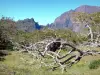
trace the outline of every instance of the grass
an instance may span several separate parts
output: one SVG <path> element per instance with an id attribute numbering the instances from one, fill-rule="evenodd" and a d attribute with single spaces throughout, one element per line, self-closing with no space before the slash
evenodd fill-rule
<path id="1" fill-rule="evenodd" d="M 6 60 L 2 61 L 0 61 L 0 75 L 99 75 L 100 73 L 100 67 L 97 69 L 89 69 L 88 65 L 89 65 L 91 61 L 100 59 L 100 55 L 94 56 L 87 56 L 83 58 L 82 59 L 81 61 L 70 68 L 67 68 L 67 72 L 65 72 L 62 74 L 60 70 L 62 69 L 58 69 L 54 71 L 50 70 L 48 70 L 48 67 L 43 67 L 45 66 L 40 67 L 40 63 L 39 61 L 35 59 L 31 56 L 25 53 L 20 53 L 16 51 L 12 51 L 11 53 L 12 54 L 5 57 Z"/>
<path id="2" fill-rule="evenodd" d="M 97 69 L 100 65 L 100 60 L 94 60 L 89 64 L 89 68 L 92 69 Z"/>

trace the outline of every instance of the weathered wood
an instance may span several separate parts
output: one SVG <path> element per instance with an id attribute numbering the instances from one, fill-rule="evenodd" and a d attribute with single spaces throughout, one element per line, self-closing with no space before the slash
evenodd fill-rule
<path id="1" fill-rule="evenodd" d="M 43 64 L 46 66 L 51 66 L 53 71 L 54 70 L 57 68 L 61 68 L 63 73 L 64 69 L 65 71 L 66 66 L 70 67 L 76 63 L 78 63 L 84 56 L 93 55 L 91 56 L 95 55 L 100 54 L 100 53 L 99 51 L 91 50 L 81 50 L 77 48 L 79 47 L 76 47 L 64 41 L 64 42 L 60 39 L 54 39 L 50 40 L 46 40 L 39 42 L 38 42 L 34 44 L 30 43 L 29 46 L 21 45 L 25 51 L 26 51 L 30 54 L 36 57 L 36 59 L 39 59 L 42 65 Z M 60 56 L 60 52 L 61 52 L 63 48 L 67 48 L 68 46 L 70 49 L 68 53 L 67 49 L 64 56 Z M 45 59 L 49 59 L 48 58 L 47 56 L 51 57 L 50 59 L 54 60 L 48 64 L 45 62 Z M 76 52 L 79 54 L 74 54 Z M 62 62 L 62 59 L 66 59 L 64 60 Z M 57 65 L 59 66 L 55 66 L 55 64 Z"/>

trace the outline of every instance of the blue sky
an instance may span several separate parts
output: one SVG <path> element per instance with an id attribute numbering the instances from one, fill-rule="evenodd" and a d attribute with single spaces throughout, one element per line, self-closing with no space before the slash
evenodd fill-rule
<path id="1" fill-rule="evenodd" d="M 28 18 L 32 18 L 33 17 L 37 23 L 38 22 L 40 24 L 47 25 L 45 24 L 50 23 L 54 22 L 55 18 L 56 18 L 62 14 L 63 13 L 71 9 L 74 9 L 80 6 L 81 5 L 87 5 L 100 6 L 100 0 L 0 0 L 0 18 L 3 15 L 4 16 L 13 18 L 15 20 Z"/>

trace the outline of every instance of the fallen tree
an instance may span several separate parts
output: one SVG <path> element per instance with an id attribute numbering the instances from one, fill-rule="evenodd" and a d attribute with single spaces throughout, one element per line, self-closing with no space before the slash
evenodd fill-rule
<path id="1" fill-rule="evenodd" d="M 100 52 L 95 50 L 81 50 L 72 45 L 61 39 L 60 38 L 56 39 L 52 38 L 53 39 L 47 39 L 40 42 L 38 42 L 34 44 L 30 43 L 30 44 L 26 46 L 27 45 L 19 45 L 22 47 L 19 47 L 24 49 L 24 53 L 26 51 L 28 51 L 26 52 L 30 54 L 38 60 L 40 60 L 41 66 L 45 65 L 46 66 L 52 67 L 52 70 L 54 70 L 58 68 L 61 68 L 62 69 L 62 73 L 66 68 L 66 67 L 70 67 L 75 64 L 77 63 L 85 56 L 91 55 L 91 56 L 95 55 L 100 54 Z M 61 55 L 61 51 L 62 51 L 65 50 L 67 51 L 64 51 L 64 55 Z M 48 59 L 50 60 L 52 61 L 48 61 Z M 69 47 L 69 51 L 68 49 Z M 77 51 L 77 55 L 76 53 Z M 63 59 L 65 60 L 62 60 Z"/>

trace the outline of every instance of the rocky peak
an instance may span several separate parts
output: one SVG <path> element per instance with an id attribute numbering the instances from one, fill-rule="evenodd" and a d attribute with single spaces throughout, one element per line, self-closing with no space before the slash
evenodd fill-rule
<path id="1" fill-rule="evenodd" d="M 77 8 L 75 10 L 70 10 L 70 11 L 65 12 L 55 19 L 54 23 L 53 24 L 51 24 L 52 26 L 48 26 L 53 28 L 56 28 L 56 29 L 67 28 L 70 27 L 71 29 L 74 29 L 72 28 L 73 27 L 73 25 L 76 26 L 76 25 L 73 24 L 73 17 L 75 17 L 75 14 L 74 13 L 78 13 L 78 12 L 81 13 L 81 12 L 83 13 L 84 12 L 84 13 L 88 13 L 88 14 L 95 13 L 95 12 L 100 12 L 100 7 L 99 6 L 89 6 L 89 5 L 83 5 Z M 78 29 L 80 29 L 79 27 Z M 78 26 L 77 26 L 78 27 Z M 77 28 L 76 28 L 77 29 Z"/>
<path id="2" fill-rule="evenodd" d="M 82 12 L 90 14 L 96 12 L 100 12 L 100 7 L 98 6 L 91 6 L 87 5 L 83 5 L 75 9 L 75 12 Z"/>

